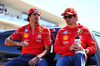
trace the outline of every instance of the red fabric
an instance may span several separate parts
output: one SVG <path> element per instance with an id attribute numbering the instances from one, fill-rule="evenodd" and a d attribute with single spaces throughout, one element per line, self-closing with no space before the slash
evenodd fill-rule
<path id="1" fill-rule="evenodd" d="M 39 11 L 41 15 L 41 11 L 40 10 L 35 8 L 31 8 L 29 11 L 27 20 L 25 21 L 29 21 L 29 14 L 36 11 Z"/>
<path id="2" fill-rule="evenodd" d="M 76 35 L 77 37 L 78 31 L 77 33 L 79 27 L 81 30 L 82 30 L 80 34 L 79 34 L 81 41 L 81 46 L 85 49 L 89 49 L 88 55 L 89 53 L 89 55 L 95 53 L 96 49 L 96 44 L 91 35 L 89 31 L 86 27 L 83 27 L 83 26 L 79 24 L 80 25 L 72 29 L 67 26 L 59 30 L 58 35 L 57 33 L 56 39 L 54 45 L 54 50 L 56 53 L 60 53 L 62 55 L 60 56 L 70 55 L 74 55 L 75 53 L 75 51 L 70 51 L 70 47 L 75 41 L 74 42 Z M 87 46 L 88 44 L 88 48 Z"/>
<path id="3" fill-rule="evenodd" d="M 55 37 L 53 33 L 51 33 L 51 38 L 52 36 L 53 41 L 55 41 Z"/>
<path id="4" fill-rule="evenodd" d="M 22 54 L 36 54 L 37 55 L 41 53 L 42 51 L 43 53 L 44 47 L 44 46 L 49 45 L 51 45 L 51 38 L 49 29 L 48 29 L 45 27 L 41 25 L 39 25 L 36 27 L 35 27 L 34 31 L 32 28 L 31 30 L 30 24 L 27 25 L 22 27 L 15 31 L 11 36 L 16 40 L 21 37 L 21 41 L 24 42 L 22 41 L 27 41 L 29 44 L 26 48 L 22 48 Z"/>
<path id="5" fill-rule="evenodd" d="M 77 15 L 76 9 L 75 11 L 74 8 L 68 8 L 64 11 L 65 12 L 61 14 L 61 16 L 65 16 L 63 15 L 67 13 L 68 14 L 76 14 Z"/>
<path id="6" fill-rule="evenodd" d="M 40 10 L 39 10 L 35 8 L 31 8 L 29 11 L 28 15 L 36 10 L 38 10 L 41 14 Z"/>
<path id="7" fill-rule="evenodd" d="M 78 19 L 77 12 L 74 8 L 68 8 L 64 11 L 65 12 L 60 15 L 63 16 L 66 14 L 72 15 L 75 14 L 76 15 L 76 19 L 77 17 Z"/>

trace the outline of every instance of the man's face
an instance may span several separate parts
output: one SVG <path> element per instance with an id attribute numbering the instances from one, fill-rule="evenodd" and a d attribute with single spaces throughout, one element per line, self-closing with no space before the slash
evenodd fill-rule
<path id="1" fill-rule="evenodd" d="M 67 24 L 67 25 L 71 25 L 75 23 L 77 19 L 76 18 L 74 15 L 75 14 L 69 15 L 70 14 L 65 14 L 63 18 L 64 18 Z"/>
<path id="2" fill-rule="evenodd" d="M 40 12 L 38 11 L 34 11 L 36 12 L 33 12 L 29 18 L 30 20 L 30 22 L 34 22 L 35 23 L 39 22 L 40 18 Z"/>

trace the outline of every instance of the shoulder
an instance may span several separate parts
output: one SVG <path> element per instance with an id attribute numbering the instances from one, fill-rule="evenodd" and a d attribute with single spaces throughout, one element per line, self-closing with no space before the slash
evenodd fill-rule
<path id="1" fill-rule="evenodd" d="M 65 31 L 65 28 L 60 28 L 58 32 L 62 32 Z"/>
<path id="2" fill-rule="evenodd" d="M 40 29 L 38 30 L 42 29 L 43 31 L 50 32 L 49 28 L 46 27 L 42 25 L 40 25 Z"/>
<path id="3" fill-rule="evenodd" d="M 28 25 L 24 25 L 24 26 L 18 28 L 17 30 L 21 31 L 26 29 Z"/>
<path id="4" fill-rule="evenodd" d="M 85 31 L 89 31 L 89 28 L 85 27 L 84 25 L 81 29 Z"/>
<path id="5" fill-rule="evenodd" d="M 76 28 L 79 28 L 83 31 L 88 32 L 90 30 L 85 26 L 84 26 L 79 23 L 77 24 L 80 25 Z"/>
<path id="6" fill-rule="evenodd" d="M 89 28 L 88 28 L 84 26 L 81 28 L 81 32 L 85 33 L 86 34 L 90 34 L 90 32 Z"/>

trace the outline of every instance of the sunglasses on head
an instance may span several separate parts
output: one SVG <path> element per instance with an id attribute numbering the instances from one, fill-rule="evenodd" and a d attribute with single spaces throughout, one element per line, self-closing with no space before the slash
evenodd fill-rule
<path id="1" fill-rule="evenodd" d="M 32 15 L 36 15 L 35 16 L 37 15 L 40 16 L 40 14 L 33 13 L 35 14 Z"/>
<path id="2" fill-rule="evenodd" d="M 65 16 L 62 18 L 67 19 L 67 18 L 71 19 L 73 15 L 75 17 L 77 15 L 74 14 L 72 15 Z"/>

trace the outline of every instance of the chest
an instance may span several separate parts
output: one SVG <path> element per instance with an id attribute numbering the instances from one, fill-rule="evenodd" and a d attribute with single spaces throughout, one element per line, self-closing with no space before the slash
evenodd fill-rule
<path id="1" fill-rule="evenodd" d="M 43 36 L 44 36 L 43 32 L 41 32 L 37 29 L 33 30 L 34 29 L 27 29 L 26 31 L 25 29 L 21 35 L 22 39 L 21 37 L 21 41 L 28 41 L 26 42 L 33 41 L 33 42 L 36 41 L 42 41 L 43 40 Z"/>
<path id="2" fill-rule="evenodd" d="M 61 43 L 65 45 L 67 44 L 68 45 L 73 44 L 75 41 L 75 36 L 76 38 L 79 33 L 80 40 L 83 42 L 86 40 L 86 37 L 83 31 L 83 30 L 79 32 L 81 33 L 76 32 L 79 30 L 65 30 L 60 33 Z"/>

